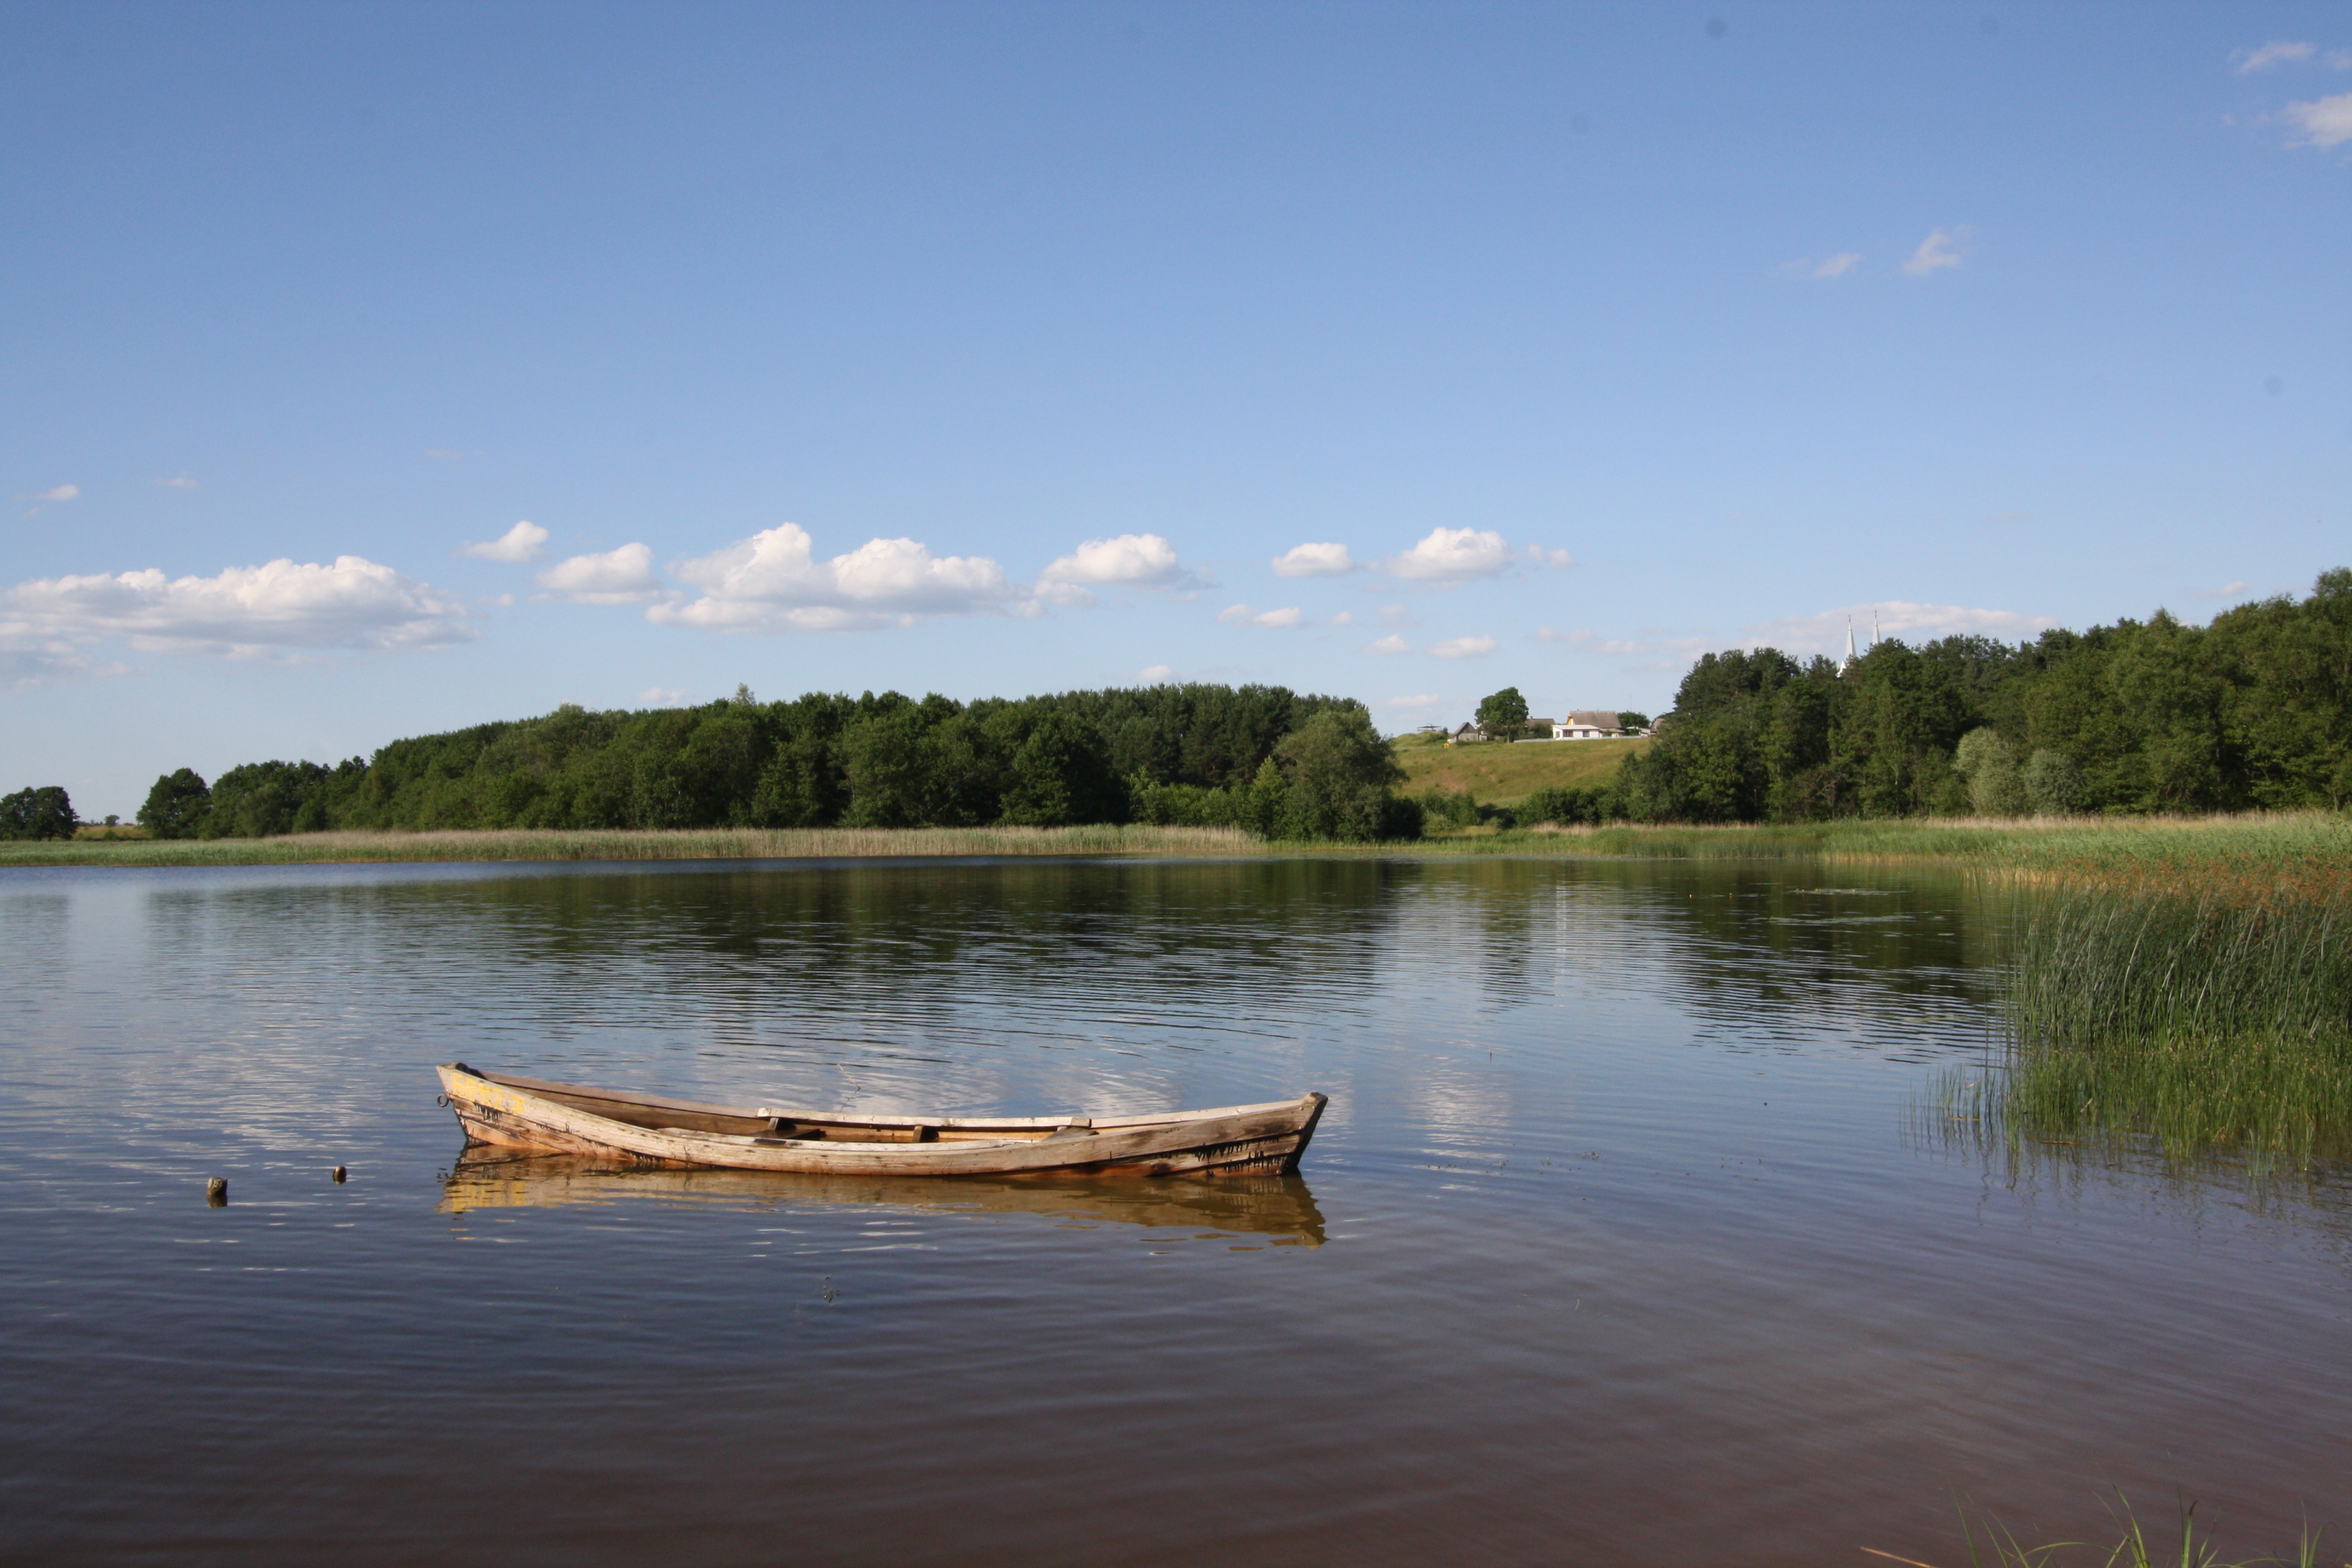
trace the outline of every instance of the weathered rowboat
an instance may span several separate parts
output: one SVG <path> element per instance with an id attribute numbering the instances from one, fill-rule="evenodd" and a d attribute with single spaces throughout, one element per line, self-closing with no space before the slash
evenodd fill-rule
<path id="1" fill-rule="evenodd" d="M 457 1062 L 438 1067 L 444 1095 L 471 1143 L 603 1156 L 641 1164 L 856 1175 L 996 1176 L 1055 1171 L 1119 1172 L 1144 1174 L 1275 1174 L 1295 1170 L 1328 1100 L 1318 1092 L 1292 1100 L 1139 1116 L 1008 1118 L 908 1117 L 724 1106 L 487 1072 Z"/>

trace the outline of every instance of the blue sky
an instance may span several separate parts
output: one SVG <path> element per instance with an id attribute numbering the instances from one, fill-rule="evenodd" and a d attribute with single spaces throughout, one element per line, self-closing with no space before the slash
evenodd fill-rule
<path id="1" fill-rule="evenodd" d="M 2339 5 L 1552 5 L 161 6 L 0 5 L 0 789 L 62 782 L 85 815 L 133 812 L 159 771 L 364 754 L 390 738 L 550 710 L 888 688 L 967 698 L 1166 679 L 1271 681 L 1363 698 L 1386 729 L 1463 718 L 1483 692 L 1517 684 L 1536 708 L 1664 708 L 1695 651 L 1760 641 L 1825 651 L 1875 606 L 1890 635 L 2030 634 L 2168 607 L 2192 620 L 2352 562 L 2352 16 Z"/>

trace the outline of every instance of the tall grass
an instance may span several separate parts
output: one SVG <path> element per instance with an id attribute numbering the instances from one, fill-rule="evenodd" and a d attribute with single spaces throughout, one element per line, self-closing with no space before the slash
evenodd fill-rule
<path id="1" fill-rule="evenodd" d="M 2155 1142 L 2176 1158 L 2231 1148 L 2254 1151 L 2300 1166 L 2352 1153 L 2352 897 L 2248 896 L 2244 885 L 2225 879 L 2217 889 L 2192 896 L 2165 889 L 2137 892 L 2095 886 L 2061 888 L 2030 894 L 2013 937 L 2000 1064 L 1991 1079 L 1946 1085 L 1954 1115 L 1981 1117 L 2008 1134 L 2052 1141 Z"/>
<path id="2" fill-rule="evenodd" d="M 2199 1535 L 2195 1502 L 2183 1502 L 2178 1512 L 2178 1540 L 2168 1541 L 2161 1534 L 2153 1540 L 2119 1489 L 2108 1510 L 2121 1534 L 2099 1559 L 2103 1568 L 2256 1568 L 2256 1564 L 2273 1564 L 2280 1568 L 2317 1568 L 2322 1531 L 2313 1530 L 2306 1517 L 2301 1527 L 2293 1559 L 2265 1556 L 2225 1564 L 2210 1534 Z M 1988 1512 L 1962 1500 L 1958 1508 L 1963 1544 L 1970 1568 L 2052 1568 L 2069 1560 L 2061 1554 L 2079 1550 L 2097 1555 L 2101 1550 L 2086 1542 L 2063 1541 L 2029 1546 Z M 1917 1568 L 1937 1566 L 1864 1546 L 1865 1555 Z"/>
<path id="3" fill-rule="evenodd" d="M 1088 826 L 884 829 L 519 830 L 319 833 L 257 839 L 105 841 L 76 840 L 0 845 L 0 865 L 194 866 L 357 862 L 710 859 L 1234 854 L 1265 847 L 1238 828 L 1103 825 Z"/>

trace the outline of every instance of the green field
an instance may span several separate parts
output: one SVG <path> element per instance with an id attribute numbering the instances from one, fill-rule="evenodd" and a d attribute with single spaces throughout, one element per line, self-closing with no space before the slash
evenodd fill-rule
<path id="1" fill-rule="evenodd" d="M 1596 787 L 1612 780 L 1624 759 L 1653 743 L 1643 739 L 1565 742 L 1485 742 L 1449 747 L 1406 736 L 1395 744 L 1395 753 L 1409 776 L 1400 791 L 1412 795 L 1433 786 L 1472 795 L 1482 805 L 1510 805 L 1538 789 L 1551 786 Z"/>

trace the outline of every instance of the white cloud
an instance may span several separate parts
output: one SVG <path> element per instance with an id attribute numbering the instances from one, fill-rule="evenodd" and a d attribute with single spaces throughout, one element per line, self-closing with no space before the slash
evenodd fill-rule
<path id="1" fill-rule="evenodd" d="M 2330 148 L 2352 140 L 2352 92 L 2305 101 L 2290 102 L 2283 111 L 2285 118 L 2298 128 L 2302 134 L 2290 144 Z"/>
<path id="2" fill-rule="evenodd" d="M 537 575 L 537 583 L 551 595 L 582 604 L 614 605 L 643 602 L 659 597 L 667 591 L 653 571 L 650 548 L 642 542 L 631 542 L 613 551 L 570 557 Z"/>
<path id="3" fill-rule="evenodd" d="M 1386 561 L 1384 569 L 1401 578 L 1440 584 L 1465 583 L 1498 575 L 1511 567 L 1514 554 L 1497 531 L 1438 527 L 1408 551 Z"/>
<path id="4" fill-rule="evenodd" d="M 1174 672 L 1171 667 L 1165 664 L 1154 664 L 1139 672 L 1138 679 L 1143 683 L 1157 684 L 1165 683 L 1173 679 Z"/>
<path id="5" fill-rule="evenodd" d="M 1413 651 L 1412 644 L 1401 636 L 1391 633 L 1367 646 L 1365 652 L 1382 655 L 1399 655 Z"/>
<path id="6" fill-rule="evenodd" d="M 2273 41 L 2241 54 L 2237 70 L 2242 75 L 2255 73 L 2284 63 L 2307 61 L 2315 54 L 2315 46 L 2306 42 Z"/>
<path id="7" fill-rule="evenodd" d="M 647 706 L 667 708 L 684 706 L 688 695 L 684 689 L 651 687 L 637 693 L 637 701 Z"/>
<path id="8" fill-rule="evenodd" d="M 1333 542 L 1309 542 L 1296 546 L 1273 561 L 1273 570 L 1277 575 L 1286 577 L 1331 576 L 1345 574 L 1355 570 L 1358 565 L 1344 544 Z"/>
<path id="9" fill-rule="evenodd" d="M 796 524 L 786 523 L 671 569 L 677 577 L 701 591 L 702 596 L 686 604 L 656 603 L 647 608 L 647 618 L 658 624 L 692 626 L 715 630 L 854 630 L 911 623 L 928 616 L 1019 611 L 1032 603 L 1011 585 L 996 561 L 983 557 L 938 556 L 912 539 L 874 539 L 850 552 L 823 562 L 814 557 L 811 536 Z"/>
<path id="10" fill-rule="evenodd" d="M 1272 628 L 1287 628 L 1299 626 L 1304 621 L 1303 611 L 1297 607 L 1285 607 L 1258 613 L 1245 604 L 1236 604 L 1221 612 L 1217 618 L 1221 623 Z"/>
<path id="11" fill-rule="evenodd" d="M 1526 556 L 1532 563 L 1556 570 L 1564 570 L 1573 565 L 1574 560 L 1570 552 L 1564 549 L 1549 549 L 1531 544 L 1527 547 Z"/>
<path id="12" fill-rule="evenodd" d="M 1781 265 L 1779 270 L 1784 276 L 1811 279 L 1833 279 L 1849 275 L 1864 259 L 1860 253 L 1844 252 L 1831 256 L 1817 262 L 1810 258 L 1801 258 Z"/>
<path id="13" fill-rule="evenodd" d="M 1041 574 L 1038 594 L 1058 604 L 1083 605 L 1094 602 L 1087 586 L 1118 586 L 1161 589 L 1191 587 L 1193 579 L 1183 570 L 1171 542 L 1158 534 L 1143 533 L 1086 541 L 1070 553 L 1054 561 Z"/>
<path id="14" fill-rule="evenodd" d="M 35 500 L 45 502 L 62 502 L 77 499 L 80 493 L 78 485 L 68 483 L 57 486 L 37 495 Z"/>
<path id="15" fill-rule="evenodd" d="M 28 581 L 0 594 L 0 647 L 51 661 L 79 659 L 79 646 L 119 636 L 138 650 L 250 658 L 339 647 L 383 650 L 443 646 L 478 636 L 460 602 L 364 558 L 344 554 L 329 566 L 281 559 L 259 566 L 229 568 L 211 577 L 168 578 L 158 569 Z"/>
<path id="16" fill-rule="evenodd" d="M 1882 635 L 1918 642 L 1956 635 L 1982 635 L 2013 641 L 2030 638 L 2058 625 L 2053 618 L 2003 610 L 1891 601 L 1847 606 L 1808 616 L 1792 616 L 1744 627 L 1748 646 L 1769 645 L 1791 653 L 1843 654 L 1850 617 L 1859 643 L 1867 644 L 1874 611 Z M 1626 651 L 1642 651 L 1659 644 L 1628 645 Z"/>
<path id="17" fill-rule="evenodd" d="M 1385 626 L 1408 627 L 1417 626 L 1421 624 L 1406 605 L 1392 604 L 1381 606 L 1379 613 L 1381 623 Z"/>
<path id="18" fill-rule="evenodd" d="M 1487 636 L 1471 636 L 1432 643 L 1428 651 L 1435 657 L 1446 658 L 1460 658 L 1484 657 L 1492 654 L 1498 646 L 1496 638 Z"/>
<path id="19" fill-rule="evenodd" d="M 2216 588 L 2192 590 L 2199 597 L 2234 598 L 2246 595 L 2251 589 L 2251 584 L 2240 579 Z"/>
<path id="20" fill-rule="evenodd" d="M 1356 619 L 1351 611 L 1341 611 L 1331 616 L 1327 624 L 1338 627 L 1351 626 Z"/>
<path id="21" fill-rule="evenodd" d="M 550 537 L 549 531 L 527 521 L 520 521 L 494 542 L 467 542 L 460 546 L 457 554 L 486 560 L 513 563 L 526 563 L 544 558 L 544 543 Z"/>
<path id="22" fill-rule="evenodd" d="M 1938 270 L 1961 268 L 1964 258 L 1957 247 L 1967 239 L 1971 232 L 1968 226 L 1958 226 L 1951 229 L 1937 227 L 1902 265 L 1903 273 L 1916 277 L 1927 277 Z"/>
<path id="23" fill-rule="evenodd" d="M 155 482 L 161 487 L 192 489 L 200 489 L 199 482 L 194 478 L 184 473 L 174 477 L 159 479 Z"/>

